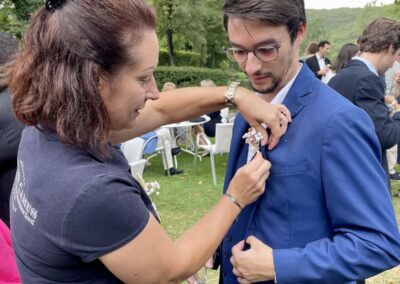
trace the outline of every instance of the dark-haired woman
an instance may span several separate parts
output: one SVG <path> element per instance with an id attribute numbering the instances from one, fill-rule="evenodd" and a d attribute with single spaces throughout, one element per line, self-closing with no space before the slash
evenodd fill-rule
<path id="1" fill-rule="evenodd" d="M 274 135 L 268 147 L 274 147 L 285 130 L 287 120 L 279 121 L 280 111 L 291 117 L 283 106 L 271 106 L 251 92 L 233 85 L 227 91 L 225 87 L 217 87 L 204 94 L 202 88 L 181 89 L 159 96 L 153 75 L 158 62 L 158 44 L 155 32 L 155 18 L 153 10 L 142 0 L 81 0 L 49 1 L 34 17 L 25 35 L 21 52 L 10 72 L 10 88 L 17 117 L 28 126 L 23 132 L 18 157 L 18 168 L 11 199 L 11 227 L 17 261 L 23 283 L 169 283 L 183 280 L 200 268 L 211 255 L 242 208 L 253 201 L 263 192 L 265 181 L 268 177 L 270 164 L 259 155 L 251 162 L 239 170 L 230 184 L 226 194 L 207 215 L 175 241 L 171 240 L 161 226 L 146 194 L 129 172 L 129 166 L 119 150 L 111 146 L 144 133 L 164 124 L 192 118 L 224 107 L 227 102 L 234 102 L 252 125 L 264 133 L 263 143 L 267 143 L 266 132 L 260 124 L 266 122 Z"/>
<path id="2" fill-rule="evenodd" d="M 336 60 L 332 66 L 331 70 L 328 72 L 323 81 L 327 84 L 330 80 L 332 78 L 345 66 L 352 57 L 356 56 L 359 50 L 359 48 L 356 44 L 350 43 L 345 43 L 341 48 L 337 56 Z"/>

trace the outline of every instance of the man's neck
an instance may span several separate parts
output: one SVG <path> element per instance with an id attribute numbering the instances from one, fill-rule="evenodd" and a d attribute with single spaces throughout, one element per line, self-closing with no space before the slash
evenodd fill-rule
<path id="1" fill-rule="evenodd" d="M 375 67 L 376 70 L 379 70 L 379 66 L 381 59 L 382 55 L 383 54 L 379 53 L 361 52 L 358 56 L 366 60 Z"/>
<path id="2" fill-rule="evenodd" d="M 271 102 L 280 91 L 291 81 L 298 72 L 301 67 L 301 64 L 294 64 L 293 67 L 288 70 L 285 75 L 282 79 L 281 83 L 279 85 L 277 89 L 270 93 L 267 93 L 261 94 L 263 99 L 267 101 L 267 102 Z"/>
<path id="3" fill-rule="evenodd" d="M 318 51 L 317 53 L 317 57 L 320 58 L 324 58 L 324 56 Z"/>

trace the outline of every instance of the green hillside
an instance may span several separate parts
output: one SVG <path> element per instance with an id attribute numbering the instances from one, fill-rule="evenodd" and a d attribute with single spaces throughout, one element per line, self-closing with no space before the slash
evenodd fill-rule
<path id="1" fill-rule="evenodd" d="M 302 46 L 303 47 L 302 51 L 306 48 L 311 41 L 329 40 L 332 44 L 332 50 L 330 56 L 331 59 L 335 59 L 337 53 L 341 46 L 346 43 L 351 42 L 355 43 L 358 37 L 366 25 L 375 18 L 381 16 L 400 20 L 400 6 L 395 4 L 382 6 L 379 7 L 375 5 L 371 4 L 363 8 L 343 8 L 328 10 L 307 10 L 308 26 L 308 35 Z"/>

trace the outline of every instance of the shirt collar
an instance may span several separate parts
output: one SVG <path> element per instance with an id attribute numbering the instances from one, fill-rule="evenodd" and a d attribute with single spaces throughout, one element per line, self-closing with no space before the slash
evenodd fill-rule
<path id="1" fill-rule="evenodd" d="M 371 72 L 375 74 L 379 77 L 377 70 L 374 65 L 367 60 L 367 59 L 357 56 L 353 57 L 352 59 L 361 61 L 366 64 L 368 68 Z"/>

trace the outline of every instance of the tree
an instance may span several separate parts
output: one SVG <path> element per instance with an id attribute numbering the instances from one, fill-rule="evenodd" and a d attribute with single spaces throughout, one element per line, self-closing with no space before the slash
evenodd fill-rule
<path id="1" fill-rule="evenodd" d="M 220 0 L 155 0 L 150 1 L 155 7 L 157 12 L 158 28 L 157 32 L 162 44 L 165 42 L 168 52 L 171 65 L 175 65 L 175 47 L 182 49 L 196 51 L 206 55 L 207 45 L 207 29 L 215 19 L 208 15 L 215 14 L 216 3 L 220 2 Z"/>
<path id="2" fill-rule="evenodd" d="M 4 0 L 0 1 L 0 30 L 11 34 L 19 38 L 20 38 L 24 30 L 32 12 L 43 4 L 43 0 Z"/>
<path id="3" fill-rule="evenodd" d="M 15 7 L 15 13 L 19 20 L 26 22 L 28 21 L 33 11 L 34 11 L 38 8 L 43 5 L 43 0 L 11 0 Z"/>

